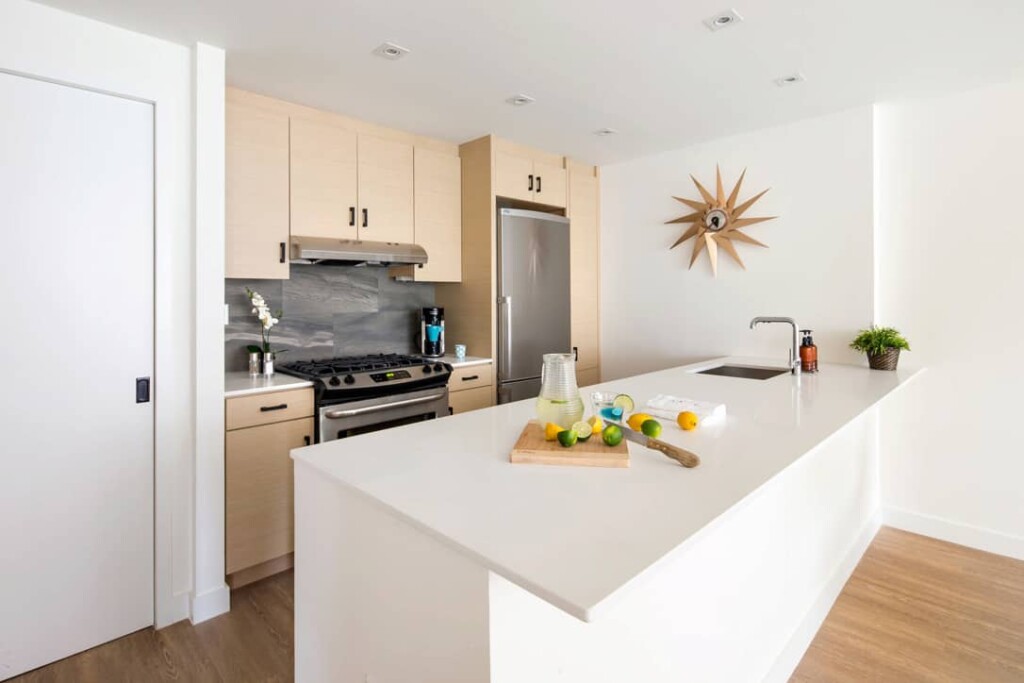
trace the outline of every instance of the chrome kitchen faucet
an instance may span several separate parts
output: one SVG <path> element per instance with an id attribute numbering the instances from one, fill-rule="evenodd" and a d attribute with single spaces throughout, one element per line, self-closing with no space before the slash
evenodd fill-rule
<path id="1" fill-rule="evenodd" d="M 792 374 L 797 375 L 801 374 L 801 363 L 799 353 L 799 327 L 797 323 L 793 318 L 785 317 L 759 316 L 752 319 L 750 323 L 750 329 L 754 329 L 758 324 L 765 323 L 783 323 L 791 325 L 793 330 L 792 337 L 792 345 L 789 358 L 790 370 Z"/>

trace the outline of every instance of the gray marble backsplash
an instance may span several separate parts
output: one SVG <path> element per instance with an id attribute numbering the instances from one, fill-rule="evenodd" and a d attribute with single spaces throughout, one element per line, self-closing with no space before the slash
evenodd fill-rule
<path id="1" fill-rule="evenodd" d="M 229 321 L 225 331 L 226 370 L 231 371 L 247 370 L 246 346 L 260 343 L 260 329 L 245 293 L 246 286 L 259 292 L 274 311 L 282 310 L 281 322 L 272 329 L 271 343 L 274 348 L 288 350 L 278 358 L 278 362 L 386 352 L 412 353 L 416 351 L 420 308 L 434 305 L 435 293 L 433 284 L 397 282 L 388 277 L 387 268 L 292 264 L 289 280 L 260 280 L 226 279 L 225 284 L 225 300 L 229 307 Z"/>

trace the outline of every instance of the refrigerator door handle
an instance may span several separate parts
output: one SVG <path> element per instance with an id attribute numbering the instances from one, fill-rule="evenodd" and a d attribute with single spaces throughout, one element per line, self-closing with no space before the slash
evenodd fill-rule
<path id="1" fill-rule="evenodd" d="M 502 342 L 502 346 L 499 355 L 499 359 L 498 370 L 499 380 L 507 380 L 508 364 L 511 358 L 512 340 L 511 313 L 511 296 L 501 296 L 498 300 L 500 307 L 499 317 Z"/>

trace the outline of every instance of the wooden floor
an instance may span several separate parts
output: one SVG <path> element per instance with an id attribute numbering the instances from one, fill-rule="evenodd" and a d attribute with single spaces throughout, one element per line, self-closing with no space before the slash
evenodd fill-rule
<path id="1" fill-rule="evenodd" d="M 790 683 L 901 682 L 1024 683 L 1024 563 L 892 529 L 882 528 L 844 588 L 792 678 Z"/>
<path id="2" fill-rule="evenodd" d="M 146 629 L 15 678 L 7 683 L 154 683 L 166 681 L 197 683 L 293 681 L 293 573 L 289 571 L 233 591 L 230 613 L 193 626 L 187 620 L 161 630 Z"/>
<path id="3" fill-rule="evenodd" d="M 933 682 L 981 683 L 1024 682 L 1024 563 L 883 527 L 858 566 L 792 678 L 792 683 Z M 233 591 L 231 613 L 194 626 L 185 621 L 160 631 L 144 630 L 16 678 L 17 683 L 230 682 L 292 681 L 293 677 L 293 576 L 291 571 Z"/>

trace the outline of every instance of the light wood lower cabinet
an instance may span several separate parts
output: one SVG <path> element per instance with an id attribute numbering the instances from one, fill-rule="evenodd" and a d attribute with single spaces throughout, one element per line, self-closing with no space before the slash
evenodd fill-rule
<path id="1" fill-rule="evenodd" d="M 453 415 L 462 413 L 482 408 L 489 407 L 494 405 L 494 390 L 492 385 L 457 391 L 450 391 L 449 396 L 449 406 Z"/>
<path id="2" fill-rule="evenodd" d="M 314 438 L 314 421 L 312 417 L 312 390 L 306 389 L 227 399 L 229 415 L 249 414 L 257 407 L 272 408 L 287 403 L 290 408 L 261 412 L 265 423 L 228 430 L 225 439 L 225 562 L 229 583 L 233 587 L 291 566 L 290 555 L 294 549 L 293 511 L 294 507 L 293 466 L 289 451 L 311 444 Z M 306 415 L 295 419 L 293 411 L 300 406 Z M 272 420 L 290 414 L 292 419 Z"/>

